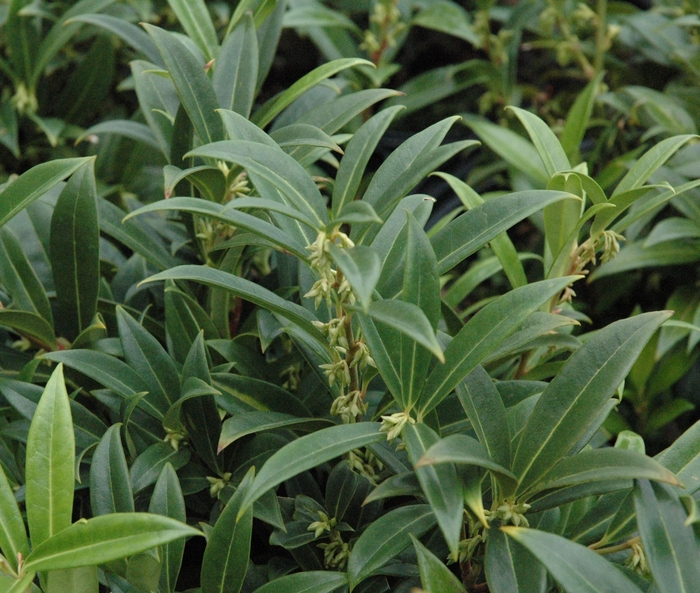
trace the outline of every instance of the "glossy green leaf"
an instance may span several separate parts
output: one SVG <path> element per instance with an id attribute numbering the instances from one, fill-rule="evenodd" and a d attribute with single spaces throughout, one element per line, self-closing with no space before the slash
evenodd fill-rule
<path id="1" fill-rule="evenodd" d="M 347 572 L 351 591 L 366 578 L 379 569 L 409 546 L 411 542 L 411 536 L 420 537 L 435 525 L 435 518 L 429 505 L 408 505 L 391 510 L 369 525 L 355 543 L 349 558 Z"/>
<path id="2" fill-rule="evenodd" d="M 494 350 L 532 313 L 575 279 L 575 277 L 566 277 L 553 279 L 531 284 L 511 291 L 481 309 L 459 332 L 445 349 L 445 364 L 434 368 L 428 377 L 419 405 L 421 414 L 425 415 L 442 401 L 484 358 Z"/>
<path id="3" fill-rule="evenodd" d="M 212 82 L 218 99 L 219 105 L 240 114 L 244 117 L 248 118 L 254 101 L 258 72 L 258 44 L 252 15 L 245 15 L 224 41 L 215 64 Z"/>
<path id="4" fill-rule="evenodd" d="M 371 247 L 360 245 L 345 249 L 330 244 L 330 254 L 341 271 L 350 284 L 364 312 L 368 312 L 372 297 L 381 272 L 381 264 L 379 256 Z"/>
<path id="5" fill-rule="evenodd" d="M 467 415 L 480 443 L 484 446 L 493 461 L 504 467 L 510 467 L 511 461 L 511 450 L 510 435 L 504 428 L 507 424 L 506 408 L 489 374 L 478 364 L 455 389 L 461 405 Z"/>
<path id="6" fill-rule="evenodd" d="M 116 311 L 120 339 L 127 364 L 137 372 L 149 390 L 147 398 L 152 405 L 164 414 L 179 396 L 180 390 L 180 381 L 175 365 L 164 349 L 151 334 L 120 306 Z"/>
<path id="7" fill-rule="evenodd" d="M 73 339 L 84 329 L 90 326 L 96 312 L 100 276 L 99 267 L 99 231 L 96 200 L 97 194 L 94 172 L 94 161 L 89 161 L 74 173 L 57 200 L 51 222 L 50 249 L 52 270 L 57 298 L 57 326 L 59 331 L 69 339 Z"/>
<path id="8" fill-rule="evenodd" d="M 203 556 L 201 571 L 201 593 L 238 593 L 242 587 L 248 565 L 251 543 L 253 511 L 252 507 L 241 508 L 253 484 L 254 476 L 254 468 L 250 468 L 243 480 L 217 520 L 211 533 Z"/>
<path id="9" fill-rule="evenodd" d="M 521 108 L 511 106 L 507 108 L 514 112 L 528 133 L 532 142 L 537 150 L 547 172 L 550 177 L 561 171 L 566 171 L 572 168 L 565 152 L 556 136 L 545 122 L 535 115 Z"/>
<path id="10" fill-rule="evenodd" d="M 300 473 L 352 450 L 385 439 L 385 434 L 378 431 L 379 423 L 361 423 L 329 427 L 297 439 L 284 446 L 267 460 L 254 480 L 244 499 L 239 512 L 239 517 L 264 493 Z"/>
<path id="11" fill-rule="evenodd" d="M 206 143 L 220 140 L 224 137 L 223 128 L 221 121 L 215 110 L 220 107 L 215 92 L 203 66 L 186 46 L 171 33 L 149 24 L 143 24 L 146 30 L 156 44 L 170 74 L 183 106 L 202 142 Z"/>
<path id="12" fill-rule="evenodd" d="M 454 574 L 446 567 L 444 563 L 424 546 L 420 542 L 415 536 L 411 535 L 411 539 L 417 555 L 422 587 L 426 593 L 465 593 L 464 587 Z"/>
<path id="13" fill-rule="evenodd" d="M 332 204 L 333 215 L 337 215 L 355 199 L 367 165 L 377 145 L 394 118 L 404 107 L 398 106 L 383 110 L 369 119 L 357 130 L 348 144 L 336 176 L 336 180 L 333 191 Z"/>
<path id="14" fill-rule="evenodd" d="M 661 141 L 645 153 L 632 167 L 629 171 L 617 185 L 612 195 L 613 198 L 625 192 L 641 187 L 657 169 L 661 166 L 678 150 L 685 144 L 697 136 L 690 134 L 671 137 Z"/>
<path id="15" fill-rule="evenodd" d="M 347 575 L 343 572 L 311 571 L 306 571 L 289 575 L 278 578 L 255 590 L 255 593 L 330 593 L 347 584 Z"/>
<path id="16" fill-rule="evenodd" d="M 265 195 L 264 186 L 261 190 L 260 183 L 255 184 L 263 197 L 279 201 L 282 197 L 285 203 L 294 207 L 320 228 L 329 222 L 324 200 L 312 179 L 299 163 L 279 148 L 248 141 L 234 140 L 211 143 L 192 151 L 185 156 L 197 156 L 223 160 L 235 163 L 245 168 L 255 181 L 257 177 L 276 189 L 281 195 Z"/>
<path id="17" fill-rule="evenodd" d="M 133 555 L 180 538 L 202 535 L 200 531 L 167 517 L 145 513 L 114 513 L 86 520 L 82 519 L 35 547 L 31 553 L 25 560 L 25 570 L 32 571 L 57 570 L 82 566 L 104 564 L 124 557 Z"/>
<path id="18" fill-rule="evenodd" d="M 278 115 L 295 100 L 311 88 L 330 77 L 346 69 L 360 65 L 374 65 L 367 60 L 356 58 L 342 58 L 327 63 L 318 67 L 301 78 L 280 94 L 272 98 L 256 111 L 250 120 L 263 129 Z"/>
<path id="19" fill-rule="evenodd" d="M 435 331 L 425 314 L 417 305 L 399 300 L 381 300 L 372 302 L 369 307 L 368 316 L 373 320 L 389 327 L 410 338 L 430 352 L 442 362 L 445 359 L 440 345 L 435 336 Z"/>
<path id="20" fill-rule="evenodd" d="M 686 525 L 687 515 L 675 491 L 665 485 L 652 483 L 645 480 L 641 480 L 635 483 L 634 495 L 637 523 L 648 563 L 656 585 L 661 593 L 689 593 L 697 590 L 700 586 L 700 566 L 697 561 L 700 551 L 700 547 L 692 527 Z"/>
<path id="21" fill-rule="evenodd" d="M 509 164 L 515 167 L 524 173 L 540 187 L 545 187 L 550 178 L 535 147 L 527 140 L 520 135 L 502 126 L 492 123 L 481 117 L 466 114 L 463 118 L 463 123 L 470 128 L 482 139 L 484 143 Z"/>
<path id="22" fill-rule="evenodd" d="M 547 569 L 563 588 L 570 593 L 604 593 L 612 591 L 616 593 L 641 593 L 640 589 L 624 576 L 620 570 L 599 555 L 585 547 L 554 534 L 538 530 L 515 527 L 502 527 L 502 531 L 529 550 Z"/>
<path id="23" fill-rule="evenodd" d="M 323 419 L 301 418 L 288 414 L 276 412 L 247 412 L 232 417 L 225 420 L 222 426 L 221 437 L 218 444 L 219 453 L 226 447 L 241 437 L 259 432 L 281 428 L 290 428 L 295 430 L 312 431 L 327 427 L 331 422 Z"/>
<path id="24" fill-rule="evenodd" d="M 503 531 L 494 526 L 489 530 L 487 539 L 484 566 L 487 582 L 491 593 L 544 593 L 547 582 L 547 576 L 543 565 L 533 558 L 526 549 L 516 543 L 513 539 L 506 536 Z"/>
<path id="25" fill-rule="evenodd" d="M 490 457 L 485 447 L 475 439 L 466 435 L 457 434 L 445 437 L 430 447 L 416 465 L 417 467 L 444 463 L 452 463 L 479 466 L 497 473 L 499 480 L 510 488 L 514 485 L 516 478 L 509 470 L 494 462 Z"/>
<path id="26" fill-rule="evenodd" d="M 29 431 L 27 444 L 26 479 L 26 501 L 29 530 L 34 550 L 44 542 L 71 525 L 73 502 L 75 442 L 68 395 L 65 387 L 62 365 L 58 365 L 47 383 L 34 415 Z"/>
<path id="27" fill-rule="evenodd" d="M 586 131 L 589 124 L 597 96 L 601 89 L 601 83 L 604 76 L 604 72 L 600 72 L 587 84 L 583 91 L 578 94 L 574 103 L 568 112 L 560 138 L 562 147 L 570 161 L 576 165 L 580 159 L 579 148 L 585 136 Z"/>
<path id="28" fill-rule="evenodd" d="M 282 298 L 257 284 L 230 274 L 209 267 L 189 265 L 190 266 L 179 266 L 148 278 L 145 282 L 161 281 L 166 279 L 179 280 L 192 280 L 216 288 L 222 288 L 257 305 L 279 314 L 295 323 L 323 346 L 327 348 L 327 341 L 313 324 L 314 316 L 306 309 Z"/>
<path id="29" fill-rule="evenodd" d="M 170 443 L 164 442 L 159 442 L 150 446 L 135 459 L 130 469 L 130 475 L 133 492 L 137 494 L 147 487 L 155 483 L 159 476 L 164 466 L 169 463 L 177 470 L 181 469 L 189 461 L 191 453 L 189 449 L 185 448 L 175 449 Z"/>
<path id="30" fill-rule="evenodd" d="M 175 14 L 178 21 L 188 35 L 202 51 L 209 61 L 217 57 L 219 47 L 215 28 L 204 0 L 168 0 L 168 4 Z"/>
<path id="31" fill-rule="evenodd" d="M 395 347 L 391 342 L 390 336 L 391 330 L 387 331 L 383 328 L 378 328 L 374 321 L 370 317 L 360 314 L 356 316 L 359 321 L 363 336 L 371 352 L 378 370 L 387 387 L 397 402 L 402 402 L 402 387 L 399 366 L 395 356 Z"/>
<path id="32" fill-rule="evenodd" d="M 572 195 L 565 192 L 532 190 L 509 194 L 491 199 L 456 218 L 432 237 L 431 241 L 437 257 L 439 274 L 445 273 L 499 235 L 520 221 L 549 205 L 564 199 L 571 199 Z"/>
<path id="33" fill-rule="evenodd" d="M 524 429 L 514 456 L 513 471 L 520 479 L 519 492 L 526 491 L 539 481 L 578 441 L 596 417 L 602 407 L 622 382 L 642 349 L 655 330 L 671 315 L 667 312 L 643 314 L 616 322 L 599 331 L 571 356 L 540 397 Z"/>
<path id="34" fill-rule="evenodd" d="M 148 509 L 149 513 L 165 516 L 186 523 L 186 513 L 185 502 L 178 477 L 172 465 L 167 463 L 163 468 L 155 485 Z M 175 589 L 183 558 L 185 543 L 181 538 L 161 546 L 162 568 L 160 576 L 160 585 L 165 592 L 172 593 Z"/>
<path id="35" fill-rule="evenodd" d="M 462 492 L 454 465 L 448 464 L 440 464 L 435 466 L 423 465 L 416 467 L 415 472 L 422 489 L 432 509 L 453 558 L 457 558 L 459 552 L 458 548 L 464 521 L 464 506 Z M 418 424 L 405 426 L 402 432 L 402 436 L 407 448 L 410 461 L 415 465 L 422 457 L 429 448 L 439 441 L 439 436 L 423 422 Z"/>
<path id="36" fill-rule="evenodd" d="M 614 447 L 598 449 L 591 449 L 563 459 L 536 484 L 535 484 L 529 494 L 543 490 L 567 487 L 589 482 L 619 479 L 648 479 L 666 482 L 675 485 L 680 485 L 674 474 L 652 459 L 634 451 Z"/>
<path id="37" fill-rule="evenodd" d="M 91 509 L 94 516 L 117 512 L 131 512 L 135 511 L 128 466 L 121 441 L 120 430 L 121 424 L 116 424 L 109 427 L 98 444 L 93 454 L 90 469 L 90 499 Z"/>
<path id="38" fill-rule="evenodd" d="M 0 550 L 11 568 L 16 571 L 18 567 L 18 553 L 25 557 L 29 554 L 29 544 L 23 518 L 13 491 L 9 483 L 2 465 L 0 465 Z"/>

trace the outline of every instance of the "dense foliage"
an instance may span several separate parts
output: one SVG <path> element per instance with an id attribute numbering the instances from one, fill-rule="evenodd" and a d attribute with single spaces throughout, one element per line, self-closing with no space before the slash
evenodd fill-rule
<path id="1" fill-rule="evenodd" d="M 697 288 L 700 228 L 699 136 L 700 6 L 691 1 L 636 2 L 389 0 L 240 0 L 85 0 L 62 2 L 5 0 L 0 12 L 0 592 L 167 593 L 407 592 L 700 592 L 700 423 L 694 414 L 700 338 L 700 295 Z"/>

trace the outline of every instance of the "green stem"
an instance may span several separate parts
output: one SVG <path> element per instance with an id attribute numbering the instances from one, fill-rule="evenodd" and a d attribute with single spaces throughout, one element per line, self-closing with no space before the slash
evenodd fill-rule
<path id="1" fill-rule="evenodd" d="M 637 536 L 617 545 L 599 549 L 591 548 L 597 553 L 603 555 L 610 554 L 626 550 L 641 542 L 641 538 Z"/>

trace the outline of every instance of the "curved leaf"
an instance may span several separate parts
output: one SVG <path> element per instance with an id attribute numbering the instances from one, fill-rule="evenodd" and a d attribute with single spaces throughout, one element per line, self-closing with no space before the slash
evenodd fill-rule
<path id="1" fill-rule="evenodd" d="M 121 441 L 120 432 L 121 424 L 116 424 L 109 427 L 98 444 L 93 454 L 90 469 L 90 500 L 92 512 L 95 516 L 118 512 L 134 512 L 133 496 L 127 463 Z"/>
<path id="2" fill-rule="evenodd" d="M 446 567 L 444 563 L 425 547 L 420 542 L 416 537 L 411 534 L 411 539 L 417 555 L 422 586 L 426 593 L 465 593 L 464 587 L 454 574 Z"/>

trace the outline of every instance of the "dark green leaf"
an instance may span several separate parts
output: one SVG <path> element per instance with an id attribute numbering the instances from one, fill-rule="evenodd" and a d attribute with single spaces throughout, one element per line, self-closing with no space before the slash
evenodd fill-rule
<path id="1" fill-rule="evenodd" d="M 445 564 L 424 546 L 420 542 L 415 536 L 411 535 L 411 539 L 417 554 L 422 586 L 426 593 L 465 593 L 464 586 L 445 565 Z"/>
<path id="2" fill-rule="evenodd" d="M 543 565 L 533 558 L 526 549 L 516 543 L 505 535 L 501 530 L 494 526 L 489 531 L 486 547 L 484 567 L 489 588 L 491 593 L 541 593 L 546 590 L 547 576 Z"/>
<path id="3" fill-rule="evenodd" d="M 90 500 L 92 512 L 94 516 L 118 512 L 134 512 L 133 496 L 127 463 L 121 441 L 120 432 L 121 423 L 110 426 L 98 444 L 93 454 L 90 470 Z"/>

